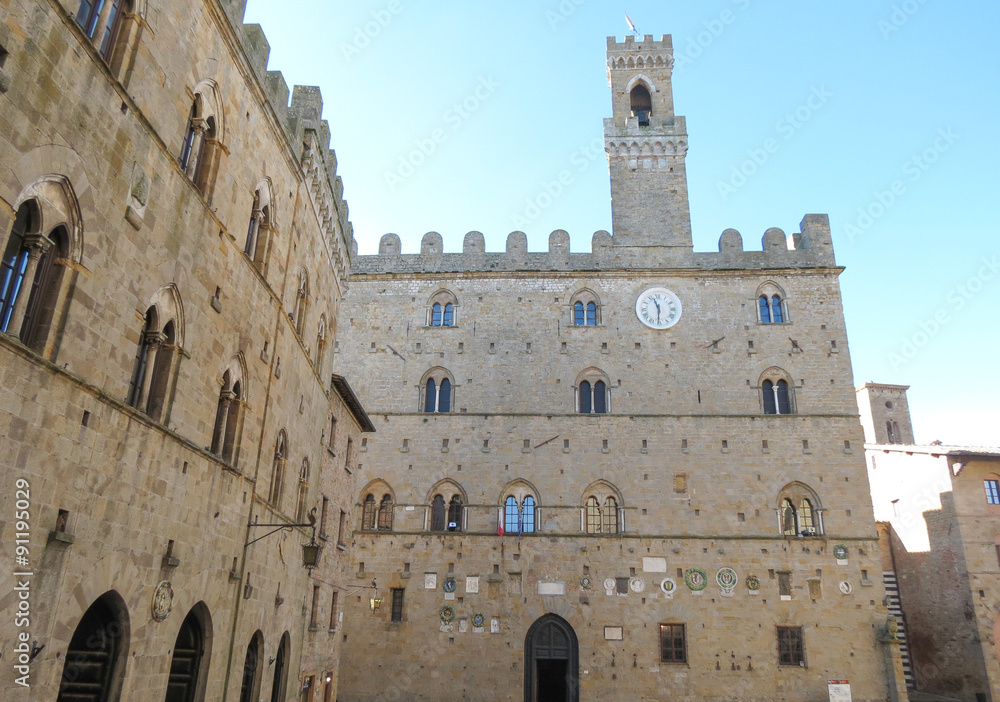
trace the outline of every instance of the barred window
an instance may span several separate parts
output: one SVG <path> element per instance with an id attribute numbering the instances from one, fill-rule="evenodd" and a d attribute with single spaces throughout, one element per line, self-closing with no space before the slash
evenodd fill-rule
<path id="1" fill-rule="evenodd" d="M 680 663 L 686 663 L 686 649 L 685 624 L 660 624 L 660 649 L 661 653 L 660 658 L 661 662 Z"/>
<path id="2" fill-rule="evenodd" d="M 404 598 L 405 590 L 401 588 L 393 588 L 391 591 L 392 598 L 391 619 L 392 622 L 402 622 Z"/>
<path id="3" fill-rule="evenodd" d="M 804 665 L 805 660 L 804 656 L 803 633 L 802 627 L 791 627 L 779 626 L 777 629 L 779 660 L 779 665 Z"/>
<path id="4" fill-rule="evenodd" d="M 375 499 L 373 494 L 370 494 L 365 497 L 363 508 L 362 530 L 374 530 L 376 523 L 376 515 L 377 511 L 376 506 Z"/>

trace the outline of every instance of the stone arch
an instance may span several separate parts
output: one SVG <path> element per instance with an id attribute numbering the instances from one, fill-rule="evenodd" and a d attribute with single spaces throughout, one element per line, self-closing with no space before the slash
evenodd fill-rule
<path id="1" fill-rule="evenodd" d="M 198 117 L 206 121 L 210 119 L 214 120 L 216 139 L 220 144 L 225 144 L 225 116 L 219 86 L 215 80 L 207 78 L 198 82 L 192 91 L 198 104 Z"/>
<path id="2" fill-rule="evenodd" d="M 116 700 L 120 698 L 129 653 L 131 634 L 129 608 L 117 590 L 111 589 L 95 599 L 77 621 L 67 647 L 57 701 L 68 701 L 87 697 L 98 690 L 101 699 Z"/>
<path id="3" fill-rule="evenodd" d="M 457 326 L 459 302 L 457 297 L 450 289 L 442 288 L 434 292 L 429 298 L 427 304 L 425 326 L 442 326 L 446 327 Z M 435 311 L 435 305 L 439 306 Z"/>
<path id="4" fill-rule="evenodd" d="M 394 491 L 390 484 L 385 480 L 381 478 L 375 478 L 368 482 L 360 492 L 362 501 L 367 494 L 374 494 L 378 498 L 385 494 L 389 494 L 395 504 L 396 496 Z"/>
<path id="5" fill-rule="evenodd" d="M 540 493 L 535 485 L 531 482 L 524 478 L 515 478 L 507 483 L 502 489 L 498 496 L 498 506 L 502 507 L 507 496 L 514 495 L 520 503 L 523 498 L 529 495 L 533 496 L 536 502 L 536 506 L 542 503 Z"/>
<path id="6" fill-rule="evenodd" d="M 569 304 L 571 318 L 569 323 L 575 326 L 602 326 L 602 305 L 600 295 L 590 287 L 584 287 L 575 291 L 570 297 Z M 578 310 L 577 303 L 580 305 Z"/>
<path id="7" fill-rule="evenodd" d="M 786 297 L 786 294 L 783 288 L 776 281 L 769 279 L 761 283 L 756 290 L 755 297 L 765 295 L 769 297 L 775 294 L 780 295 L 783 301 Z"/>
<path id="8" fill-rule="evenodd" d="M 175 345 L 180 348 L 184 348 L 185 328 L 185 322 L 183 305 L 178 288 L 174 283 L 170 283 L 158 289 L 150 299 L 148 307 L 155 309 L 157 329 L 162 329 L 169 321 L 174 321 L 175 327 Z"/>
<path id="9" fill-rule="evenodd" d="M 646 74 L 640 73 L 632 77 L 626 85 L 626 92 L 630 93 L 638 84 L 642 83 L 649 92 L 650 96 L 657 91 L 655 84 Z"/>
<path id="10" fill-rule="evenodd" d="M 419 411 L 435 413 L 439 412 L 444 413 L 451 412 L 454 406 L 456 387 L 454 375 L 447 369 L 442 366 L 435 366 L 426 371 L 422 376 L 419 383 Z"/>
<path id="11" fill-rule="evenodd" d="M 786 536 L 816 536 L 824 534 L 823 515 L 824 509 L 818 494 L 808 485 L 799 481 L 792 481 L 786 485 L 778 492 L 775 502 L 775 509 L 778 521 L 779 532 Z"/>
<path id="12" fill-rule="evenodd" d="M 178 627 L 172 632 L 172 640 L 169 633 L 165 638 L 176 642 L 173 648 L 168 684 L 172 687 L 178 685 L 186 688 L 185 698 L 199 702 L 204 702 L 212 651 L 213 633 L 213 624 L 209 609 L 205 601 L 200 601 L 188 610 L 187 614 L 183 619 L 177 618 Z M 178 657 L 181 647 L 181 636 L 186 636 L 190 639 L 195 639 L 193 648 L 188 641 L 184 647 L 184 655 Z M 181 679 L 175 681 L 175 675 Z"/>
<path id="13" fill-rule="evenodd" d="M 777 494 L 774 505 L 775 508 L 780 508 L 782 499 L 789 495 L 797 497 L 808 497 L 812 502 L 816 509 L 824 509 L 818 493 L 805 483 L 796 480 L 785 485 Z"/>
<path id="14" fill-rule="evenodd" d="M 600 499 L 610 496 L 615 498 L 618 504 L 619 509 L 624 508 L 624 501 L 620 490 L 612 483 L 604 479 L 599 479 L 589 484 L 582 493 L 581 501 L 581 505 L 585 505 L 587 498 L 592 495 L 596 496 Z"/>
<path id="15" fill-rule="evenodd" d="M 37 228 L 38 233 L 47 235 L 62 226 L 68 237 L 67 248 L 68 258 L 78 264 L 82 259 L 84 240 L 83 220 L 78 200 L 70 181 L 65 175 L 47 174 L 37 178 L 22 189 L 15 200 L 15 211 L 26 201 L 34 200 L 39 220 Z"/>
<path id="16" fill-rule="evenodd" d="M 548 702 L 557 698 L 571 702 L 577 702 L 580 698 L 579 667 L 579 643 L 573 627 L 564 619 L 555 613 L 548 613 L 536 620 L 526 633 L 524 649 L 524 702 Z M 543 660 L 550 664 L 554 660 L 566 662 L 556 667 L 560 680 L 544 679 L 554 674 L 538 663 Z"/>
<path id="17" fill-rule="evenodd" d="M 436 482 L 427 493 L 426 498 L 426 503 L 430 504 L 436 494 L 440 494 L 445 497 L 446 502 L 451 496 L 456 495 L 460 496 L 464 504 L 468 505 L 468 496 L 464 488 L 456 481 L 450 478 L 445 478 Z"/>

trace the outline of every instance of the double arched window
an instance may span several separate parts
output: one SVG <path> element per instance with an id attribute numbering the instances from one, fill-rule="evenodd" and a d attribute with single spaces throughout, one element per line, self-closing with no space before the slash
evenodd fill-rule
<path id="1" fill-rule="evenodd" d="M 454 294 L 446 290 L 441 290 L 431 296 L 429 303 L 427 326 L 438 327 L 451 327 L 456 326 L 457 299 Z"/>
<path id="2" fill-rule="evenodd" d="M 758 288 L 757 294 L 758 322 L 765 324 L 781 324 L 788 321 L 787 311 L 784 292 L 775 282 L 768 281 Z"/>
<path id="3" fill-rule="evenodd" d="M 183 312 L 179 293 L 174 285 L 168 285 L 158 291 L 146 313 L 145 320 L 140 336 L 126 398 L 127 404 L 143 411 L 153 420 L 167 422 L 169 414 L 169 403 L 183 346 Z"/>
<path id="4" fill-rule="evenodd" d="M 585 494 L 583 519 L 585 532 L 589 534 L 619 534 L 622 528 L 623 520 L 620 496 L 614 488 L 604 481 L 599 481 L 589 487 Z"/>
<path id="5" fill-rule="evenodd" d="M 785 536 L 795 536 L 802 537 L 823 535 L 823 528 L 822 511 L 819 507 L 818 497 L 812 489 L 800 482 L 792 482 L 780 491 L 777 509 L 778 513 L 780 533 Z"/>
<path id="6" fill-rule="evenodd" d="M 322 374 L 323 370 L 322 366 L 326 347 L 326 320 L 325 315 L 321 315 L 318 328 L 317 334 L 315 356 L 315 367 L 318 373 Z"/>
<path id="7" fill-rule="evenodd" d="M 595 368 L 591 368 L 586 370 L 578 376 L 576 388 L 576 412 L 584 414 L 601 414 L 610 412 L 610 395 L 607 377 L 603 372 Z"/>
<path id="8" fill-rule="evenodd" d="M 465 501 L 464 494 L 459 487 L 448 480 L 435 487 L 432 491 L 433 496 L 430 501 L 430 520 L 429 525 L 431 531 L 462 531 L 464 527 L 464 507 Z"/>
<path id="9" fill-rule="evenodd" d="M 573 316 L 572 322 L 574 326 L 595 326 L 600 324 L 600 302 L 596 294 L 591 290 L 587 289 L 583 289 L 574 294 L 571 298 L 571 304 Z"/>
<path id="10" fill-rule="evenodd" d="M 427 372 L 422 379 L 420 388 L 421 396 L 421 408 L 424 413 L 447 413 L 451 411 L 454 391 L 453 381 L 449 372 L 442 368 L 438 367 Z"/>
<path id="11" fill-rule="evenodd" d="M 795 413 L 794 398 L 793 390 L 789 382 L 787 373 L 780 368 L 771 368 L 762 375 L 760 383 L 761 403 L 764 414 L 775 415 L 786 415 Z"/>
<path id="12" fill-rule="evenodd" d="M 179 165 L 206 199 L 210 201 L 214 189 L 214 185 L 222 150 L 222 118 L 221 103 L 215 83 L 209 80 L 204 80 L 195 87 L 195 97 L 190 109 L 178 161 Z"/>
<path id="13" fill-rule="evenodd" d="M 268 179 L 264 179 L 256 186 L 250 220 L 248 226 L 244 252 L 263 274 L 266 269 L 273 226 L 271 193 Z"/>
<path id="14" fill-rule="evenodd" d="M 898 422 L 891 420 L 887 420 L 886 423 L 887 436 L 889 444 L 900 444 L 904 443 Z"/>
<path id="15" fill-rule="evenodd" d="M 528 533 L 534 533 L 536 529 L 536 506 L 534 497 L 530 495 L 523 496 L 519 504 L 517 496 L 511 495 L 506 498 L 504 506 L 504 532 L 521 534 Z"/>
<path id="16" fill-rule="evenodd" d="M 69 287 L 73 277 L 65 275 L 66 269 L 80 260 L 82 252 L 82 227 L 79 216 L 79 205 L 69 181 L 60 175 L 49 175 L 23 188 L 11 232 L 3 248 L 3 255 L 0 261 L 0 331 L 19 339 L 24 345 L 50 359 L 55 352 L 71 296 Z"/>
<path id="17" fill-rule="evenodd" d="M 305 320 L 308 308 L 309 288 L 308 274 L 304 268 L 299 271 L 299 284 L 296 295 L 295 308 L 293 315 L 293 323 L 297 334 L 301 337 L 305 330 Z"/>
<path id="18" fill-rule="evenodd" d="M 386 492 L 377 503 L 375 493 L 368 493 L 364 499 L 363 505 L 362 530 L 391 531 L 393 526 L 393 517 L 394 505 L 392 495 Z"/>
<path id="19" fill-rule="evenodd" d="M 116 64 L 120 63 L 124 49 L 125 38 L 127 34 L 126 25 L 133 14 L 133 0 L 81 0 L 75 18 L 77 23 L 88 38 L 94 41 L 103 60 L 115 70 Z"/>
<path id="20" fill-rule="evenodd" d="M 238 463 L 239 442 L 242 429 L 242 410 L 247 394 L 245 383 L 246 371 L 242 354 L 238 354 L 231 362 L 229 367 L 223 374 L 220 394 L 218 402 L 211 447 L 211 451 L 216 454 L 226 463 L 235 468 Z"/>

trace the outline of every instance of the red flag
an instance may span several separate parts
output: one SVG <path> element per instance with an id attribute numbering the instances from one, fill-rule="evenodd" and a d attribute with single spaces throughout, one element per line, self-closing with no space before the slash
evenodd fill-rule
<path id="1" fill-rule="evenodd" d="M 498 536 L 502 537 L 504 535 L 503 512 L 503 508 L 500 508 L 498 515 Z"/>

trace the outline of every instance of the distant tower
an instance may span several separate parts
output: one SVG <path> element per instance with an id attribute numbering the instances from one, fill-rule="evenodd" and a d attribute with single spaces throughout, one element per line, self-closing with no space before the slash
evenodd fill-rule
<path id="1" fill-rule="evenodd" d="M 629 247 L 680 247 L 689 251 L 693 249 L 685 165 L 688 140 L 684 118 L 675 116 L 671 80 L 673 57 L 671 36 L 665 34 L 659 42 L 648 34 L 640 41 L 629 35 L 622 44 L 613 37 L 607 39 L 607 68 L 612 95 L 613 117 L 605 120 L 605 147 L 609 157 L 614 245 Z"/>
<path id="2" fill-rule="evenodd" d="M 866 443 L 879 444 L 915 444 L 906 394 L 909 386 L 894 385 L 874 383 L 867 383 L 856 389 L 858 406 Z"/>

